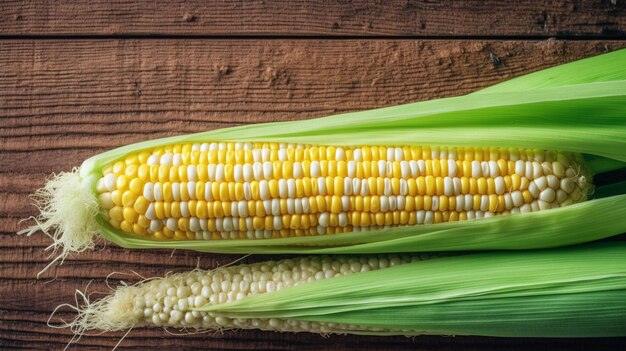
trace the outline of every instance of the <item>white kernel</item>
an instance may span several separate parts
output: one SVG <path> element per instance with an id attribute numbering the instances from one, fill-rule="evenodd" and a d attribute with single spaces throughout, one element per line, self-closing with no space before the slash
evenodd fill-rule
<path id="1" fill-rule="evenodd" d="M 457 173 L 457 165 L 455 160 L 453 159 L 449 159 L 448 162 L 448 176 L 451 177 L 456 177 Z"/>
<path id="2" fill-rule="evenodd" d="M 453 195 L 454 193 L 454 187 L 452 178 L 448 177 L 444 177 L 444 195 L 449 196 Z"/>
<path id="3" fill-rule="evenodd" d="M 310 168 L 310 176 L 313 178 L 319 177 L 320 175 L 320 166 L 319 161 L 311 161 Z"/>
<path id="4" fill-rule="evenodd" d="M 260 199 L 263 200 L 268 200 L 270 197 L 269 186 L 267 180 L 261 180 L 259 183 L 259 187 Z"/>
<path id="5" fill-rule="evenodd" d="M 557 189 L 559 188 L 560 182 L 558 178 L 556 176 L 552 175 L 547 175 L 546 178 L 547 178 L 547 182 L 549 187 L 556 190 Z"/>
<path id="6" fill-rule="evenodd" d="M 515 191 L 511 193 L 511 196 L 514 206 L 519 207 L 524 203 L 524 200 L 521 192 L 519 191 Z"/>
<path id="7" fill-rule="evenodd" d="M 542 176 L 535 179 L 534 182 L 541 191 L 543 191 L 548 185 L 547 178 L 544 176 Z"/>
<path id="8" fill-rule="evenodd" d="M 235 164 L 233 168 L 233 173 L 234 181 L 239 182 L 243 181 L 243 168 L 241 164 Z"/>
<path id="9" fill-rule="evenodd" d="M 320 214 L 319 215 L 318 222 L 320 226 L 324 227 L 328 227 L 329 225 L 329 213 L 325 212 Z"/>
<path id="10" fill-rule="evenodd" d="M 189 196 L 192 199 L 196 199 L 196 182 L 193 182 L 191 181 L 187 183 L 187 188 Z M 156 199 L 156 196 L 155 197 Z"/>
<path id="11" fill-rule="evenodd" d="M 489 161 L 489 176 L 493 178 L 499 176 L 499 168 L 497 162 L 492 160 L 493 161 Z"/>
<path id="12" fill-rule="evenodd" d="M 104 185 L 108 191 L 112 191 L 116 189 L 116 178 L 114 174 L 113 173 L 109 173 L 104 176 Z"/>
<path id="13" fill-rule="evenodd" d="M 161 230 L 163 225 L 161 221 L 156 219 L 150 221 L 149 230 L 152 232 L 156 232 Z"/>
<path id="14" fill-rule="evenodd" d="M 568 194 L 572 193 L 572 192 L 575 188 L 575 182 L 568 178 L 565 178 L 561 180 L 560 187 L 564 191 Z"/>
<path id="15" fill-rule="evenodd" d="M 480 162 L 476 160 L 475 160 L 471 162 L 472 178 L 477 178 L 481 176 L 482 174 L 482 168 Z"/>
<path id="16" fill-rule="evenodd" d="M 515 163 L 515 173 L 521 176 L 525 176 L 526 171 L 525 170 L 525 162 L 521 160 L 517 160 Z"/>
<path id="17" fill-rule="evenodd" d="M 224 164 L 220 164 L 222 163 L 216 165 L 215 180 L 218 181 L 224 181 L 224 177 L 225 173 L 224 168 Z"/>
<path id="18" fill-rule="evenodd" d="M 187 172 L 188 180 L 191 181 L 197 181 L 197 169 L 195 165 L 188 165 L 187 168 Z"/>
<path id="19" fill-rule="evenodd" d="M 550 188 L 545 188 L 541 193 L 539 197 L 540 200 L 548 202 L 553 202 L 555 199 L 555 193 L 554 189 Z"/>
<path id="20" fill-rule="evenodd" d="M 268 161 L 264 161 L 262 164 L 262 178 L 260 179 L 264 179 L 267 180 L 272 179 L 273 173 L 273 167 L 272 163 Z"/>
<path id="21" fill-rule="evenodd" d="M 155 220 L 157 219 L 154 206 L 154 203 L 150 203 L 148 206 L 148 208 L 145 215 L 146 217 L 147 218 L 151 220 Z"/>

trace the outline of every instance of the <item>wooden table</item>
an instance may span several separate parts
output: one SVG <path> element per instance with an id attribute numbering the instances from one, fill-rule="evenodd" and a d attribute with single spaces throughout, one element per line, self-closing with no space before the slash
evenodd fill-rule
<path id="1" fill-rule="evenodd" d="M 36 276 L 49 259 L 44 250 L 51 242 L 46 236 L 18 237 L 14 233 L 25 226 L 18 221 L 36 213 L 27 196 L 42 185 L 47 175 L 77 166 L 87 157 L 121 145 L 153 138 L 257 122 L 292 120 L 463 94 L 522 74 L 626 46 L 626 1 L 452 1 L 268 1 L 131 1 L 2 1 L 0 10 L 0 349 L 61 350 L 72 336 L 67 329 L 52 329 L 45 324 L 52 310 L 59 304 L 73 301 L 75 289 L 84 289 L 91 282 L 89 291 L 106 291 L 105 278 L 110 273 L 135 271 L 146 277 L 199 267 L 209 268 L 235 260 L 235 256 L 163 251 L 128 251 L 111 244 L 73 257 L 36 280 Z M 176 336 L 159 329 L 135 329 L 123 340 L 118 349 L 279 350 L 473 350 L 484 349 L 541 350 L 614 349 L 625 343 L 626 339 L 571 340 L 511 339 L 471 337 L 378 337 L 332 336 L 248 331 Z M 111 333 L 98 336 L 84 336 L 71 350 L 110 350 L 124 333 Z M 119 273 L 109 278 L 110 285 L 134 279 Z M 57 315 L 70 320 L 72 314 L 68 311 Z M 247 258 L 248 263 L 268 257 Z"/>

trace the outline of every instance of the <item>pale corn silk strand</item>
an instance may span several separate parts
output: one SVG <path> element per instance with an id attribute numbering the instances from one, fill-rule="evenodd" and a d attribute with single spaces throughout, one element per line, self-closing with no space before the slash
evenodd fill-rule
<path id="1" fill-rule="evenodd" d="M 54 174 L 46 181 L 45 185 L 34 194 L 35 204 L 40 213 L 35 217 L 31 217 L 36 224 L 17 233 L 20 234 L 31 235 L 38 231 L 42 231 L 53 240 L 52 244 L 46 248 L 46 251 L 52 251 L 51 255 L 57 255 L 38 275 L 44 272 L 58 261 L 62 262 L 70 253 L 78 253 L 95 248 L 99 230 L 96 217 L 100 210 L 98 201 L 90 190 L 83 188 L 79 168 L 75 168 L 70 172 L 62 172 L 58 174 Z"/>

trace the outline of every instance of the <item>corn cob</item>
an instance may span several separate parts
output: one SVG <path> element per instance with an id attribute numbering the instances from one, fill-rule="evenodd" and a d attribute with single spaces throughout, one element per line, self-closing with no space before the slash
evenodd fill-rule
<path id="1" fill-rule="evenodd" d="M 626 336 L 626 262 L 622 259 L 626 253 L 626 243 L 612 242 L 601 245 L 553 250 L 477 254 L 448 257 L 414 256 L 316 256 L 235 266 L 209 271 L 198 270 L 149 280 L 134 286 L 121 286 L 112 294 L 94 303 L 77 308 L 81 314 L 69 325 L 78 335 L 90 329 L 105 330 L 120 330 L 143 326 L 183 328 L 187 330 L 246 329 L 387 335 L 447 334 L 552 337 Z"/>
<path id="2" fill-rule="evenodd" d="M 173 248 L 230 253 L 374 253 L 543 248 L 586 242 L 626 232 L 626 195 L 616 187 L 600 189 L 604 197 L 584 201 L 593 191 L 590 175 L 626 167 L 626 72 L 624 64 L 626 49 L 527 75 L 468 95 L 311 120 L 251 125 L 148 141 L 122 147 L 93 156 L 72 172 L 57 174 L 38 192 L 40 213 L 35 225 L 19 233 L 32 234 L 40 229 L 54 240 L 51 249 L 62 249 L 58 259 L 93 247 L 101 237 L 127 248 Z"/>
<path id="3" fill-rule="evenodd" d="M 105 217 L 112 226 L 127 233 L 163 240 L 210 239 L 260 239 L 329 234 L 385 228 L 402 225 L 428 224 L 481 218 L 503 214 L 532 212 L 572 204 L 585 200 L 589 189 L 589 176 L 580 156 L 571 153 L 497 148 L 452 148 L 365 146 L 356 147 L 296 145 L 272 143 L 221 143 L 174 144 L 132 154 L 104 168 L 97 184 L 100 206 Z"/>

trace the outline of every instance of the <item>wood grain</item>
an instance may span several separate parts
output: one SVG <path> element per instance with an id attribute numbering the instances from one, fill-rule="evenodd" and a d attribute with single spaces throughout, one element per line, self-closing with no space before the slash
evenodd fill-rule
<path id="1" fill-rule="evenodd" d="M 185 271 L 194 267 L 211 268 L 234 261 L 239 256 L 163 250 L 131 251 L 111 245 L 100 245 L 98 250 L 71 257 L 63 266 L 53 268 L 37 281 L 36 274 L 49 260 L 44 249 L 51 242 L 45 236 L 19 237 L 13 233 L 25 226 L 18 221 L 36 213 L 27 198 L 51 173 L 70 169 L 89 156 L 117 146 L 146 139 L 255 122 L 303 119 L 329 114 L 463 94 L 521 74 L 626 46 L 626 41 L 584 41 L 336 40 L 312 40 L 197 39 L 126 39 L 0 40 L 0 235 L 0 349 L 61 350 L 72 336 L 67 329 L 52 329 L 45 324 L 51 312 L 59 304 L 73 302 L 75 290 L 88 288 L 92 292 L 107 292 L 105 278 L 112 272 L 121 272 L 107 279 L 113 285 L 138 280 L 133 271 L 143 276 L 159 276 L 168 271 Z M 157 329 L 136 329 L 121 343 L 120 350 L 142 350 L 153 348 L 195 350 L 370 350 L 379 349 L 410 350 L 548 349 L 552 350 L 617 349 L 626 339 L 575 340 L 419 337 L 411 339 L 400 337 L 348 337 L 247 331 L 174 336 Z M 111 350 L 123 333 L 113 333 L 95 337 L 85 337 L 71 350 Z M 248 257 L 243 262 L 266 260 L 268 256 Z M 68 320 L 73 315 L 65 308 L 58 316 Z M 496 54 L 498 62 L 489 58 Z"/>
<path id="2" fill-rule="evenodd" d="M 626 2 L 621 0 L 583 1 L 568 1 L 528 0 L 516 1 L 514 5 L 506 1 L 486 0 L 459 1 L 403 0 L 381 1 L 377 0 L 361 1 L 341 0 L 291 1 L 287 0 L 249 1 L 244 0 L 234 1 L 153 1 L 149 0 L 117 1 L 100 0 L 56 1 L 37 0 L 25 1 L 12 0 L 0 2 L 0 33 L 6 35 L 140 35 L 265 36 L 381 36 L 480 37 L 527 36 L 546 37 L 550 36 L 569 37 L 589 36 L 602 37 L 624 37 L 626 33 Z"/>

